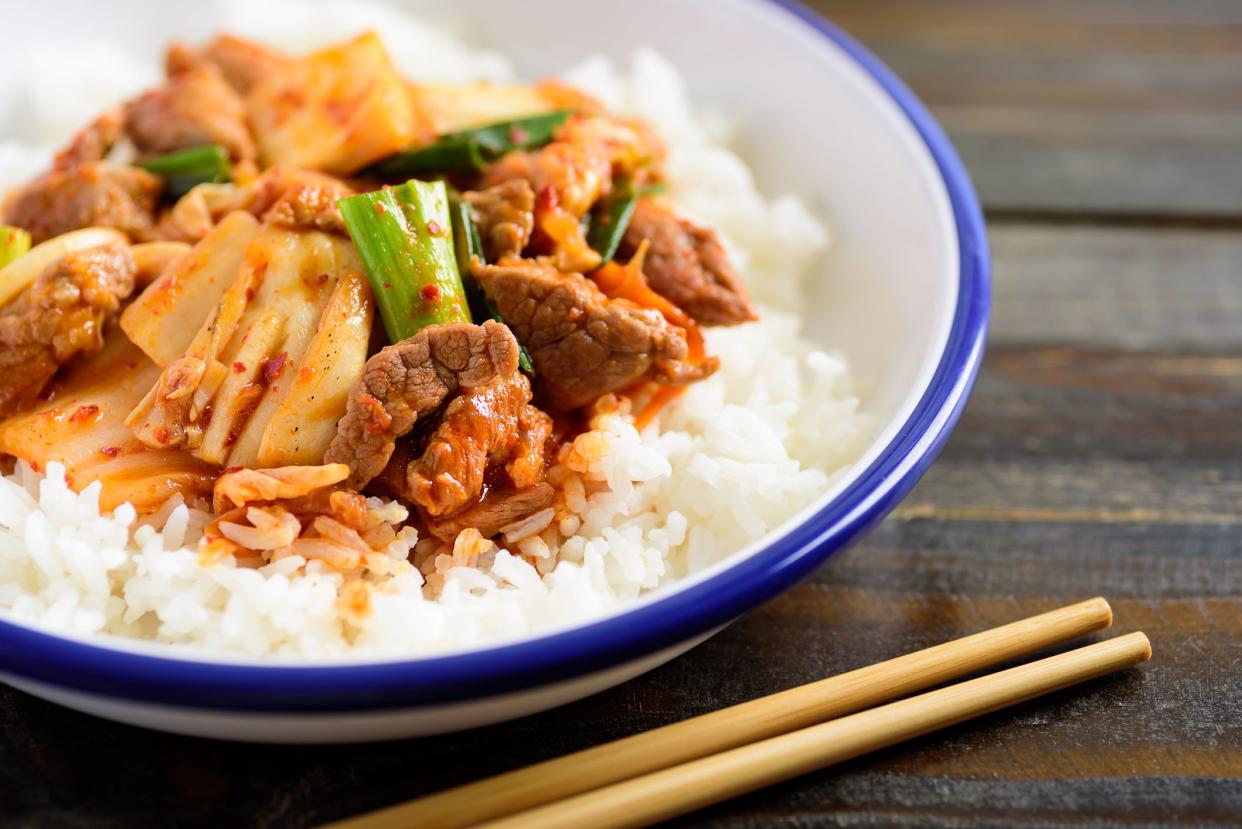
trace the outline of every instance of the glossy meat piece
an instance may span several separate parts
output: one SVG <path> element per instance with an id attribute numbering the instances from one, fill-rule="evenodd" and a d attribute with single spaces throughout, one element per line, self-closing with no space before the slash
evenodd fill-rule
<path id="1" fill-rule="evenodd" d="M 161 219 L 153 235 L 162 239 L 196 242 L 204 238 L 223 217 L 236 211 L 246 211 L 270 224 L 292 230 L 317 230 L 344 236 L 349 236 L 336 201 L 355 192 L 341 180 L 324 174 L 284 167 L 273 167 L 246 185 L 201 185 L 183 196 Z"/>
<path id="2" fill-rule="evenodd" d="M 497 262 L 508 256 L 520 256 L 530 239 L 534 224 L 534 214 L 535 194 L 528 182 L 521 179 L 513 179 L 483 190 L 465 192 L 463 197 L 471 207 L 487 261 Z"/>
<path id="3" fill-rule="evenodd" d="M 353 190 L 340 180 L 323 174 L 286 168 L 274 168 L 260 176 L 255 192 L 243 207 L 268 223 L 294 230 L 316 230 L 348 236 L 348 232 L 337 204 L 339 200 L 353 194 Z"/>
<path id="4" fill-rule="evenodd" d="M 514 180 L 527 181 L 535 194 L 533 250 L 550 264 L 563 272 L 587 272 L 599 264 L 600 256 L 587 245 L 580 221 L 599 199 L 611 192 L 614 176 L 632 173 L 663 153 L 641 131 L 617 119 L 579 116 L 572 118 L 556 131 L 555 140 L 539 150 L 510 153 L 492 164 L 484 174 L 481 185 L 486 188 Z"/>
<path id="5" fill-rule="evenodd" d="M 669 324 L 660 313 L 624 300 L 609 299 L 591 282 L 578 274 L 563 274 L 546 265 L 525 261 L 475 267 L 473 272 L 493 304 L 529 352 L 535 366 L 540 393 L 552 408 L 568 410 L 587 405 L 603 394 L 623 389 L 640 379 L 649 378 L 666 385 L 683 385 L 698 380 L 715 371 L 714 361 L 696 365 L 689 361 L 685 330 Z"/>
<path id="6" fill-rule="evenodd" d="M 158 197 L 163 186 L 162 179 L 138 168 L 111 164 L 103 161 L 77 165 L 67 170 L 54 170 L 25 185 L 12 196 L 6 208 L 4 223 L 27 229 L 36 244 L 69 231 L 92 226 L 112 227 L 135 237 L 143 237 L 151 230 Z"/>
<path id="7" fill-rule="evenodd" d="M 409 339 L 386 347 L 367 361 L 363 374 L 350 393 L 346 413 L 338 425 L 338 431 L 325 456 L 325 463 L 347 463 L 351 470 L 350 485 L 358 489 L 384 470 L 399 438 L 410 432 L 416 421 L 439 408 L 449 396 L 461 390 L 482 386 L 516 371 L 519 347 L 508 327 L 489 320 L 480 326 L 460 323 L 430 326 Z"/>
<path id="8" fill-rule="evenodd" d="M 651 199 L 639 200 L 619 252 L 621 258 L 632 257 L 645 239 L 649 244 L 643 264 L 643 274 L 651 288 L 674 303 L 702 325 L 732 325 L 755 320 L 757 315 L 750 301 L 744 284 L 715 232 L 681 217 Z"/>
<path id="9" fill-rule="evenodd" d="M 53 164 L 54 170 L 68 170 L 80 164 L 102 160 L 120 138 L 124 131 L 124 118 L 123 111 L 119 106 L 103 113 L 76 134 L 70 142 L 56 154 Z"/>
<path id="10" fill-rule="evenodd" d="M 127 104 L 125 108 L 125 124 L 127 132 L 141 153 L 156 155 L 203 145 L 218 144 L 225 148 L 235 161 L 253 159 L 255 155 L 255 146 L 247 125 L 245 107 L 240 96 L 225 80 L 222 74 L 212 64 L 202 64 L 172 76 L 164 86 L 147 92 Z"/>
<path id="11" fill-rule="evenodd" d="M 171 77 L 204 64 L 213 65 L 236 91 L 243 95 L 265 75 L 288 62 L 288 58 L 278 52 L 254 42 L 228 35 L 219 35 L 201 49 L 195 49 L 181 43 L 173 43 L 166 52 L 165 63 L 166 74 Z"/>
<path id="12" fill-rule="evenodd" d="M 69 254 L 54 262 L 12 303 L 0 314 L 0 413 L 10 415 L 15 407 L 39 394 L 61 365 L 76 355 L 95 352 L 102 348 L 104 327 L 133 290 L 136 265 L 127 245 L 117 244 Z"/>
<path id="13" fill-rule="evenodd" d="M 450 545 L 461 531 L 470 528 L 476 528 L 484 538 L 494 537 L 507 525 L 531 515 L 551 505 L 555 498 L 555 489 L 547 483 L 538 483 L 524 489 L 504 487 L 489 491 L 485 497 L 471 506 L 448 517 L 438 518 L 428 516 L 424 518 L 429 533 Z"/>
<path id="14" fill-rule="evenodd" d="M 532 396 L 530 384 L 525 375 L 515 371 L 484 386 L 465 389 L 450 402 L 421 456 L 409 465 L 407 471 L 407 496 L 429 516 L 451 515 L 477 500 L 483 491 L 485 474 L 489 466 L 506 464 L 517 473 L 509 476 L 517 486 L 530 486 L 541 481 L 544 464 L 544 445 L 552 429 L 551 418 L 529 404 Z"/>

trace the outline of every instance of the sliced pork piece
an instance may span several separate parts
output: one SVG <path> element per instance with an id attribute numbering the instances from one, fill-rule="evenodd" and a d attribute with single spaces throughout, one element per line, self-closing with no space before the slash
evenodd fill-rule
<path id="1" fill-rule="evenodd" d="M 529 183 L 522 179 L 513 179 L 484 190 L 463 193 L 463 197 L 471 206 L 487 260 L 491 262 L 497 262 L 509 256 L 519 257 L 530 239 L 534 224 L 535 194 Z"/>
<path id="2" fill-rule="evenodd" d="M 174 75 L 163 87 L 147 92 L 125 106 L 125 127 L 136 147 L 143 153 L 156 155 L 203 145 L 217 144 L 225 148 L 235 161 L 254 159 L 255 145 L 246 123 L 246 111 L 242 99 L 212 64 L 203 64 Z"/>
<path id="3" fill-rule="evenodd" d="M 530 404 L 532 394 L 529 380 L 517 370 L 484 386 L 465 389 L 450 402 L 421 456 L 407 467 L 407 496 L 428 516 L 452 515 L 476 501 L 483 492 L 485 475 L 489 467 L 505 465 L 515 486 L 531 486 L 541 481 L 545 463 L 544 446 L 552 430 L 551 418 Z"/>
<path id="4" fill-rule="evenodd" d="M 450 545 L 462 531 L 471 528 L 476 528 L 484 539 L 494 537 L 507 525 L 529 516 L 552 505 L 555 498 L 555 489 L 547 483 L 538 483 L 523 489 L 502 487 L 490 490 L 481 500 L 463 510 L 446 517 L 423 517 L 428 530 L 434 536 Z"/>
<path id="5" fill-rule="evenodd" d="M 200 50 L 178 43 L 173 43 L 166 52 L 165 63 L 166 74 L 170 77 L 190 70 L 205 63 L 215 66 L 231 86 L 239 93 L 244 94 L 268 73 L 288 62 L 289 58 L 260 44 L 228 35 L 219 35 Z"/>
<path id="6" fill-rule="evenodd" d="M 618 254 L 623 260 L 632 257 L 644 240 L 650 243 L 643 264 L 643 273 L 651 288 L 681 308 L 698 323 L 708 326 L 737 324 L 758 319 L 743 283 L 715 231 L 678 216 L 669 209 L 650 199 L 641 199 L 637 205 Z"/>
<path id="7" fill-rule="evenodd" d="M 383 471 L 394 451 L 396 440 L 412 430 L 416 421 L 439 408 L 449 396 L 463 389 L 483 386 L 517 370 L 518 345 L 508 327 L 489 320 L 480 326 L 461 323 L 431 326 L 405 341 L 386 347 L 367 361 L 363 374 L 349 395 L 346 413 L 325 456 L 325 463 L 347 463 L 351 469 L 350 486 L 360 488 Z"/>
<path id="8" fill-rule="evenodd" d="M 48 266 L 32 285 L 0 313 L 0 413 L 7 416 L 18 406 L 39 394 L 61 365 L 76 355 L 94 352 L 102 348 L 104 327 L 133 290 L 136 267 L 128 245 L 116 244 L 68 254 Z"/>
<path id="9" fill-rule="evenodd" d="M 76 134 L 70 142 L 55 155 L 52 169 L 61 170 L 70 169 L 80 164 L 102 160 L 120 138 L 124 130 L 124 119 L 123 110 L 118 106 L 103 113 Z"/>
<path id="10" fill-rule="evenodd" d="M 244 211 L 264 220 L 268 224 L 292 230 L 317 230 L 342 236 L 349 236 L 336 201 L 355 192 L 341 180 L 323 174 L 285 167 L 273 167 L 243 187 L 229 184 L 207 184 L 196 187 L 180 199 L 163 215 L 153 235 L 161 239 L 196 242 L 205 237 L 222 218 L 236 211 Z"/>
<path id="11" fill-rule="evenodd" d="M 539 150 L 509 153 L 492 164 L 484 174 L 482 184 L 484 188 L 515 180 L 527 181 L 535 194 L 533 250 L 557 269 L 566 272 L 586 272 L 598 266 L 601 256 L 588 246 L 580 223 L 582 218 L 600 198 L 611 192 L 615 175 L 629 175 L 662 154 L 662 148 L 652 145 L 643 133 L 629 124 L 612 118 L 575 116 L 556 131 L 555 140 Z"/>
<path id="12" fill-rule="evenodd" d="M 555 409 L 570 410 L 589 404 L 605 393 L 619 391 L 645 377 L 667 385 L 684 385 L 710 375 L 718 365 L 715 361 L 690 362 L 684 329 L 669 324 L 660 313 L 624 300 L 609 299 L 591 282 L 578 274 L 563 274 L 548 265 L 525 261 L 492 266 L 476 265 L 473 272 L 493 304 L 532 356 L 542 397 Z"/>
<path id="13" fill-rule="evenodd" d="M 4 223 L 24 228 L 36 243 L 76 229 L 94 226 L 111 227 L 133 236 L 143 236 L 151 230 L 158 197 L 163 186 L 162 179 L 139 168 L 112 164 L 102 161 L 77 165 L 69 169 L 52 171 L 24 186 L 12 196 L 6 208 Z"/>

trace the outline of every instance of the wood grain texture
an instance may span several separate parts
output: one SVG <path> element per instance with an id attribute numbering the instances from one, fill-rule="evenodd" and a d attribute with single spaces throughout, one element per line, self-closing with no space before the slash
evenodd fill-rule
<path id="1" fill-rule="evenodd" d="M 812 4 L 870 47 L 910 83 L 948 130 L 969 168 L 987 208 L 1145 214 L 1238 215 L 1242 210 L 1242 167 L 1237 162 L 1242 130 L 1242 8 L 1228 0 L 1121 0 L 1001 2 L 990 0 L 815 0 Z"/>
<path id="2" fill-rule="evenodd" d="M 994 291 L 997 297 L 991 322 L 993 344 L 1105 346 L 1133 351 L 1161 351 L 1239 353 L 1242 347 L 1242 234 L 1238 230 L 1185 227 L 1112 226 L 1086 223 L 1044 224 L 992 220 L 988 225 L 994 263 Z M 1229 363 L 1221 359 L 1216 365 L 1221 369 Z"/>
<path id="3" fill-rule="evenodd" d="M 553 712 L 459 735 L 370 746 L 295 748 L 242 746 L 173 737 L 101 722 L 0 687 L 0 825 L 22 827 L 301 827 L 386 805 L 875 662 L 1096 594 L 1109 596 L 1117 613 L 1116 633 L 1142 628 L 1152 639 L 1157 658 L 1145 667 L 676 820 L 675 827 L 808 829 L 812 827 L 1083 827 L 1237 826 L 1242 820 L 1242 437 L 1242 120 L 1242 5 L 1232 0 L 937 0 L 822 0 L 816 2 L 893 64 L 946 121 L 991 207 L 996 286 L 991 348 L 971 403 L 941 458 L 892 517 L 809 579 L 680 659 L 621 687 Z"/>

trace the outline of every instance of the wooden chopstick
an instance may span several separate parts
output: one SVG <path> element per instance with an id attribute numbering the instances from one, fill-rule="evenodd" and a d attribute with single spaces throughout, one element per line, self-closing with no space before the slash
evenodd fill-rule
<path id="1" fill-rule="evenodd" d="M 1151 658 L 1150 642 L 1143 633 L 1134 633 L 1085 647 L 714 755 L 481 825 L 487 829 L 622 829 L 654 823 L 948 726 L 1139 663 Z"/>
<path id="2" fill-rule="evenodd" d="M 1038 651 L 1112 624 L 1112 610 L 1104 598 L 1095 598 L 903 656 L 548 761 L 333 824 L 330 829 L 391 829 L 408 826 L 423 829 L 457 829 L 511 814 L 865 709 Z"/>

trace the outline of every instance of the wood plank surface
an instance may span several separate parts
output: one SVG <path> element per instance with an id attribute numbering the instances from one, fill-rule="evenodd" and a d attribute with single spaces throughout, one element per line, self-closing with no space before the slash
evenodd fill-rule
<path id="1" fill-rule="evenodd" d="M 990 350 L 971 402 L 940 460 L 888 521 L 802 584 L 671 664 L 596 697 L 535 717 L 452 736 L 376 745 L 311 748 L 243 746 L 174 737 L 96 721 L 0 686 L 0 825 L 22 827 L 309 826 L 605 741 L 876 661 L 1099 593 L 1113 600 L 1118 631 L 1146 630 L 1156 657 L 1142 667 L 682 818 L 673 826 L 736 829 L 878 826 L 961 827 L 1099 827 L 1238 826 L 1242 819 L 1242 208 L 1242 5 L 1232 0 L 1046 0 L 820 0 L 816 3 L 895 66 L 946 122 L 990 209 L 996 285 Z"/>
<path id="2" fill-rule="evenodd" d="M 947 129 L 971 171 L 987 208 L 999 210 L 1136 214 L 1239 215 L 1242 211 L 1242 166 L 1237 161 L 1242 142 L 1242 6 L 1230 0 L 1032 0 L 1025 2 L 983 0 L 817 0 L 811 4 L 868 45 L 913 87 Z"/>
<path id="3" fill-rule="evenodd" d="M 1218 353 L 1242 352 L 1242 233 L 1232 229 L 1181 227 L 1116 226 L 1085 223 L 1040 224 L 994 220 L 989 223 L 989 236 L 995 261 L 994 292 L 997 298 L 991 320 L 992 344 L 1098 345 L 1135 351 L 1162 351 Z"/>

